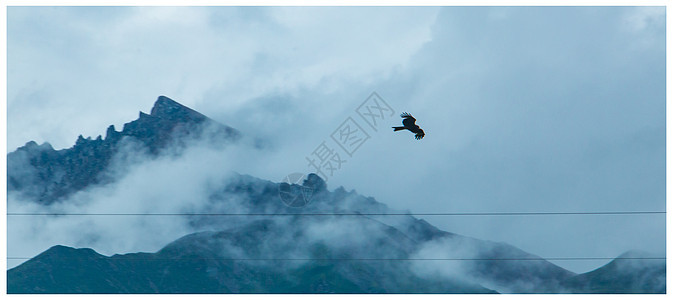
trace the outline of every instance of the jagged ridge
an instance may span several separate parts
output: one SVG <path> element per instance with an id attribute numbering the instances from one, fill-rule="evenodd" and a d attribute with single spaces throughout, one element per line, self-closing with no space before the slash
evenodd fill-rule
<path id="1" fill-rule="evenodd" d="M 56 150 L 48 143 L 39 145 L 33 141 L 7 155 L 8 169 L 8 192 L 22 192 L 23 196 L 43 204 L 50 204 L 91 185 L 111 182 L 113 178 L 106 178 L 104 175 L 112 160 L 122 146 L 131 143 L 142 146 L 149 155 L 157 155 L 169 145 L 175 145 L 177 149 L 184 148 L 186 141 L 206 138 L 214 142 L 224 144 L 235 141 L 240 137 L 240 133 L 235 129 L 218 123 L 207 117 L 164 96 L 160 96 L 156 101 L 149 115 L 141 112 L 138 119 L 125 124 L 121 132 L 115 130 L 114 125 L 108 126 L 104 140 L 100 135 L 95 139 L 85 138 L 80 134 L 72 148 Z"/>
<path id="2" fill-rule="evenodd" d="M 475 284 L 457 285 L 453 282 L 422 282 L 412 275 L 397 277 L 397 284 L 378 285 L 384 276 L 396 276 L 400 272 L 411 272 L 408 268 L 378 268 L 367 264 L 351 265 L 345 269 L 335 264 L 316 263 L 289 275 L 279 271 L 238 264 L 216 265 L 180 260 L 166 260 L 170 255 L 200 259 L 219 253 L 226 253 L 225 248 L 211 248 L 218 243 L 242 243 L 244 251 L 257 251 L 258 255 L 274 254 L 284 258 L 287 253 L 262 251 L 255 247 L 268 242 L 280 243 L 278 250 L 297 247 L 295 238 L 306 234 L 303 230 L 319 223 L 304 223 L 307 219 L 294 217 L 284 227 L 261 220 L 239 228 L 223 231 L 225 218 L 196 217 L 189 219 L 193 229 L 220 228 L 215 232 L 190 235 L 172 243 L 157 253 L 140 253 L 109 257 L 103 256 L 90 249 L 80 250 L 64 247 L 56 247 L 8 272 L 8 284 L 13 292 L 81 293 L 86 292 L 122 293 L 169 292 L 373 292 L 488 292 Z M 364 216 L 353 215 L 352 219 L 357 228 L 366 227 L 370 230 L 359 234 L 362 245 L 344 244 L 352 248 L 339 249 L 319 243 L 307 244 L 310 254 L 328 258 L 369 254 L 381 258 L 371 249 L 406 257 L 427 243 L 442 241 L 447 249 L 458 249 L 469 244 L 472 251 L 464 255 L 471 259 L 461 263 L 466 278 L 479 277 L 489 284 L 508 287 L 510 292 L 562 292 L 561 288 L 579 292 L 596 292 L 596 285 L 577 285 L 577 281 L 604 282 L 605 276 L 615 269 L 609 264 L 600 272 L 578 276 L 547 261 L 506 244 L 478 240 L 439 230 L 425 221 L 409 216 Z M 140 143 L 156 156 L 167 145 L 193 137 L 202 137 L 202 124 L 214 122 L 201 114 L 164 97 L 159 97 L 149 115 L 141 112 L 138 119 L 125 125 L 121 133 L 109 126 L 104 140 L 99 136 L 95 139 L 79 137 L 73 148 L 56 151 L 48 144 L 28 143 L 8 156 L 8 180 L 10 191 L 24 191 L 38 186 L 36 199 L 47 204 L 91 184 L 103 183 L 100 176 L 123 140 L 132 140 Z M 243 199 L 250 213 L 290 213 L 296 211 L 282 204 L 278 197 L 279 184 L 247 176 L 237 176 L 208 197 L 212 207 L 205 207 L 208 212 L 228 212 L 221 204 L 229 199 Z M 303 213 L 397 213 L 375 199 L 339 188 L 330 193 L 323 181 L 313 173 L 305 183 L 315 187 L 312 204 L 301 209 Z M 607 292 L 616 284 L 627 286 L 629 292 L 643 286 L 624 284 L 638 277 L 627 274 L 617 275 L 618 279 L 597 290 Z M 665 265 L 657 264 L 653 272 L 655 281 L 645 283 L 645 292 L 658 292 L 662 285 L 647 289 L 665 275 Z M 220 125 L 219 129 L 207 133 L 218 132 L 229 141 L 240 135 L 233 129 Z M 292 232 L 291 238 L 277 240 L 278 232 Z M 532 258 L 536 260 L 497 260 L 497 258 Z M 314 278 L 339 278 L 335 283 Z M 249 275 L 243 282 L 239 277 L 240 273 Z M 163 270 L 158 280 L 156 270 Z M 218 276 L 209 276 L 214 271 Z"/>

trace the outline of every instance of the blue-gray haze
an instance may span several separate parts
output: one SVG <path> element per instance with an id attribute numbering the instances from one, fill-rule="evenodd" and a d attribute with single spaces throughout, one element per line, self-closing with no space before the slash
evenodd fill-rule
<path id="1" fill-rule="evenodd" d="M 138 169 L 124 181 L 127 188 L 100 196 L 107 200 L 81 211 L 125 210 L 131 205 L 165 213 L 198 191 L 167 188 L 149 197 L 174 196 L 163 208 L 144 203 L 110 201 L 116 196 L 128 199 L 158 190 L 162 179 L 195 190 L 226 168 L 277 182 L 291 172 L 310 172 L 306 159 L 347 117 L 356 116 L 355 109 L 375 90 L 396 112 L 327 180 L 330 190 L 342 185 L 394 207 L 416 213 L 461 212 L 528 212 L 665 211 L 665 7 L 654 7 L 204 7 L 8 7 L 7 146 L 8 153 L 30 140 L 50 143 L 57 149 L 70 147 L 79 134 L 96 137 L 112 124 L 118 127 L 137 118 L 138 109 L 147 112 L 158 95 L 166 95 L 218 121 L 266 142 L 264 150 L 230 149 L 227 154 L 196 151 L 182 161 L 156 161 Z M 635 248 L 661 255 L 665 253 L 665 215 L 564 215 L 560 216 L 446 216 L 422 217 L 443 230 L 483 239 L 506 242 L 542 257 L 614 257 Z M 26 226 L 27 219 L 8 219 L 8 256 L 32 256 L 54 244 L 93 248 L 104 254 L 155 250 L 178 237 L 179 229 L 160 219 L 144 220 L 142 228 L 121 225 L 112 218 L 92 218 L 86 221 L 110 242 L 90 245 L 67 234 L 82 221 L 46 220 Z M 427 135 L 418 142 L 410 132 L 393 133 L 388 126 L 399 126 L 401 111 L 410 111 Z M 608 261 L 557 261 L 559 265 L 575 272 L 589 271 Z M 141 184 L 133 179 L 154 175 L 159 168 L 159 179 Z M 187 173 L 175 172 L 176 168 L 194 170 Z M 45 238 L 35 239 L 35 231 Z"/>

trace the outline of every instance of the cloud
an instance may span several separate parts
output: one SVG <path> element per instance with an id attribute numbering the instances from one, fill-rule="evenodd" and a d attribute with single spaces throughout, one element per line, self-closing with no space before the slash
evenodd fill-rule
<path id="1" fill-rule="evenodd" d="M 77 193 L 65 200 L 48 206 L 39 205 L 14 193 L 8 194 L 8 211 L 13 212 L 85 214 L 70 216 L 15 216 L 8 220 L 8 253 L 10 257 L 31 257 L 56 244 L 92 248 L 106 255 L 141 251 L 154 252 L 173 240 L 192 232 L 187 219 L 179 216 L 154 216 L 134 215 L 116 216 L 95 214 L 138 214 L 185 213 L 202 212 L 208 202 L 213 186 L 220 186 L 231 175 L 228 152 L 233 150 L 224 150 L 201 146 L 189 147 L 181 156 L 166 155 L 155 159 L 146 156 L 133 147 L 127 147 L 127 152 L 120 152 L 107 174 L 116 178 L 116 182 L 107 185 L 90 187 Z M 141 162 L 128 166 L 129 161 Z"/>
<path id="2" fill-rule="evenodd" d="M 648 29 L 661 28 L 665 25 L 665 21 L 666 13 L 665 7 L 635 7 L 629 11 L 625 14 L 624 21 L 629 28 L 634 31 L 642 31 Z"/>
<path id="3" fill-rule="evenodd" d="M 428 135 L 419 143 L 407 135 L 377 131 L 329 181 L 331 188 L 342 185 L 397 208 L 420 212 L 579 211 L 619 211 L 664 210 L 665 203 L 665 32 L 661 8 L 595 7 L 549 7 L 493 8 L 487 7 L 399 8 L 263 8 L 109 8 L 8 8 L 8 150 L 32 140 L 50 142 L 57 148 L 69 147 L 79 134 L 97 136 L 111 123 L 117 126 L 136 118 L 137 110 L 147 111 L 158 94 L 164 94 L 250 136 L 263 138 L 269 148 L 229 162 L 233 170 L 276 181 L 291 172 L 309 172 L 305 158 L 343 122 L 375 90 L 396 110 L 411 112 Z M 442 229 L 485 239 L 505 241 L 544 257 L 575 256 L 614 256 L 638 246 L 654 252 L 665 250 L 665 218 L 642 216 L 606 216 L 602 217 L 517 218 L 433 217 L 427 219 Z M 603 262 L 567 263 L 575 271 L 587 271 Z M 386 126 L 400 123 L 395 116 Z"/>
<path id="4" fill-rule="evenodd" d="M 408 208 L 415 212 L 477 212 L 542 211 L 624 211 L 663 210 L 665 203 L 665 118 L 664 114 L 665 90 L 663 35 L 657 35 L 655 47 L 636 51 L 623 47 L 631 42 L 632 36 L 619 29 L 625 9 L 531 8 L 512 10 L 509 21 L 488 19 L 488 8 L 449 8 L 442 10 L 433 28 L 433 39 L 418 52 L 403 74 L 380 85 L 379 92 L 398 109 L 411 111 L 428 135 L 421 143 L 409 143 L 401 136 L 375 135 L 376 143 L 365 145 L 353 160 L 360 168 L 348 168 L 339 173 L 338 181 L 367 195 L 375 195 L 393 207 Z M 516 218 L 434 217 L 429 221 L 445 230 L 486 239 L 505 241 L 542 256 L 616 256 L 630 248 L 647 247 L 662 252 L 665 247 L 664 217 L 633 216 L 603 217 Z M 582 264 L 563 263 L 577 271 L 588 271 L 604 262 L 586 262 Z M 377 180 L 364 180 L 358 174 L 376 176 Z M 650 232 L 646 243 L 640 232 Z"/>
<path id="5" fill-rule="evenodd" d="M 8 148 L 13 149 L 30 140 L 49 141 L 57 148 L 67 147 L 72 141 L 68 138 L 79 134 L 92 135 L 110 123 L 120 125 L 131 118 L 139 108 L 149 107 L 153 99 L 162 94 L 180 100 L 183 104 L 205 112 L 220 112 L 236 109 L 251 100 L 273 94 L 292 94 L 308 89 L 329 93 L 347 88 L 349 83 L 368 78 L 368 84 L 402 64 L 430 38 L 429 26 L 437 12 L 437 8 L 300 8 L 168 7 L 82 8 L 52 7 L 14 7 L 9 9 L 9 33 L 8 38 L 9 72 L 8 97 L 9 121 Z M 301 101 L 324 103 L 320 97 Z M 357 22 L 367 22 L 364 28 Z M 35 108 L 36 100 L 43 104 Z"/>

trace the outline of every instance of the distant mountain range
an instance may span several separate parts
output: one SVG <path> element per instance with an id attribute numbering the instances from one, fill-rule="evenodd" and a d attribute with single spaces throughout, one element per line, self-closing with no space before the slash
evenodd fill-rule
<path id="1" fill-rule="evenodd" d="M 575 274 L 539 257 L 507 244 L 476 239 L 440 230 L 423 220 L 389 208 L 385 204 L 340 187 L 329 192 L 324 181 L 315 174 L 309 174 L 302 185 L 312 190 L 310 205 L 300 208 L 287 207 L 278 197 L 280 184 L 247 175 L 237 174 L 213 189 L 207 200 L 209 213 L 232 213 L 232 199 L 237 200 L 237 218 L 217 218 L 201 215 L 185 215 L 194 233 L 176 240 L 155 253 L 138 253 L 104 256 L 91 249 L 78 249 L 57 245 L 7 272 L 8 293 L 665 293 L 665 260 L 640 260 L 645 254 L 629 252 L 600 268 L 584 274 Z M 110 164 L 130 164 L 134 161 L 118 161 L 120 152 L 129 147 L 147 153 L 148 160 L 165 154 L 179 156 L 192 140 L 204 140 L 217 145 L 236 143 L 242 135 L 236 130 L 218 123 L 162 95 L 156 102 L 150 114 L 141 113 L 139 119 L 126 124 L 120 133 L 109 127 L 105 139 L 79 138 L 72 148 L 56 151 L 48 144 L 38 145 L 32 141 L 8 155 L 8 192 L 21 194 L 23 200 L 48 206 L 61 201 L 68 201 L 68 196 L 87 187 L 112 184 L 115 177 L 106 176 Z"/>

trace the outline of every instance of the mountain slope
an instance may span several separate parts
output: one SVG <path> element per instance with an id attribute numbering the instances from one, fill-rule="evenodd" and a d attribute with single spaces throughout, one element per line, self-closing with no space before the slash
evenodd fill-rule
<path id="1" fill-rule="evenodd" d="M 348 247 L 339 249 L 329 245 L 330 241 L 312 244 L 296 244 L 296 240 L 285 239 L 288 235 L 300 240 L 311 234 L 309 228 L 303 228 L 303 218 L 297 218 L 289 222 L 295 230 L 288 232 L 285 224 L 271 221 L 256 221 L 236 230 L 197 233 L 186 236 L 168 245 L 156 253 L 138 253 L 105 257 L 89 249 L 76 249 L 60 246 L 55 246 L 20 266 L 8 271 L 8 293 L 15 293 L 490 293 L 494 292 L 477 285 L 453 280 L 441 280 L 434 278 L 423 278 L 410 271 L 410 262 L 403 260 L 358 260 L 363 253 L 351 253 Z M 399 258 L 408 257 L 409 243 L 399 232 L 375 221 L 360 218 L 353 225 L 384 229 L 372 242 Z M 265 247 L 275 248 L 274 253 L 269 253 Z"/>
<path id="2" fill-rule="evenodd" d="M 133 254 L 98 259 L 92 266 L 144 275 L 145 279 L 123 281 L 132 275 L 91 270 L 90 273 L 107 274 L 113 278 L 98 278 L 95 283 L 89 283 L 89 273 L 79 274 L 81 268 L 65 268 L 64 263 L 53 259 L 45 263 L 43 254 L 9 271 L 8 276 L 14 292 L 64 292 L 58 283 L 44 284 L 45 278 L 68 278 L 83 276 L 82 287 L 78 280 L 70 279 L 78 287 L 68 287 L 68 292 L 86 291 L 107 293 L 109 288 L 121 292 L 209 292 L 315 292 L 402 293 L 423 292 L 460 293 L 489 292 L 495 287 L 506 287 L 508 292 L 555 292 L 551 288 L 575 274 L 543 260 L 512 261 L 508 258 L 537 258 L 532 255 L 506 244 L 478 240 L 442 231 L 424 221 L 407 215 L 385 216 L 368 216 L 367 213 L 399 213 L 372 199 L 340 188 L 331 193 L 317 175 L 311 173 L 307 180 L 315 188 L 312 203 L 300 210 L 283 205 L 278 196 L 278 184 L 244 175 L 237 176 L 210 197 L 211 205 L 205 211 L 227 213 L 233 198 L 248 205 L 237 204 L 238 213 L 264 214 L 258 217 L 234 218 L 215 218 L 207 216 L 189 216 L 193 229 L 209 231 L 187 236 L 167 246 L 155 254 Z M 430 276 L 418 259 L 441 257 L 467 259 L 453 266 L 461 271 L 454 276 Z M 180 275 L 198 279 L 204 286 L 160 286 L 147 269 L 170 270 L 172 282 L 181 282 Z M 421 251 L 428 245 L 438 243 L 445 253 L 426 255 Z M 228 276 L 233 266 L 249 279 Z M 273 264 L 265 264 L 255 260 L 261 258 L 281 258 Z M 135 261 L 138 255 L 148 256 L 150 261 Z M 99 280 L 116 283 L 112 286 L 98 284 Z M 522 285 L 532 281 L 540 283 L 534 287 Z M 120 260 L 110 266 L 110 259 L 127 257 Z M 87 260 L 71 259 L 65 255 L 65 262 Z M 244 263 L 226 258 L 245 258 Z M 215 274 L 216 281 L 207 275 L 198 272 Z M 299 263 L 282 259 L 299 259 Z M 323 215 L 330 212 L 344 215 Z M 39 270 L 52 269 L 45 274 Z M 261 282 L 263 286 L 250 287 Z M 306 258 L 319 260 L 306 262 Z M 238 280 L 245 280 L 246 286 Z M 309 216 L 292 215 L 299 213 Z M 479 286 L 488 286 L 491 290 Z"/>
<path id="3" fill-rule="evenodd" d="M 609 263 L 593 271 L 578 275 L 567 280 L 563 284 L 565 288 L 574 293 L 656 293 L 654 294 L 666 293 L 666 264 L 665 260 L 653 258 L 650 254 L 639 251 L 629 251 L 616 258 Z"/>
<path id="4" fill-rule="evenodd" d="M 480 240 L 440 230 L 423 220 L 414 217 L 406 212 L 393 210 L 373 198 L 360 195 L 352 191 L 348 192 L 341 187 L 331 191 L 327 190 L 324 181 L 314 174 L 309 174 L 306 181 L 311 181 L 314 189 L 312 199 L 309 205 L 298 209 L 284 206 L 278 197 L 279 184 L 245 175 L 237 176 L 210 196 L 211 204 L 204 210 L 215 212 L 227 212 L 229 199 L 238 199 L 244 205 L 234 205 L 238 209 L 244 208 L 238 213 L 263 214 L 346 214 L 335 219 L 341 224 L 346 224 L 353 219 L 364 218 L 376 221 L 391 227 L 403 234 L 411 243 L 415 253 L 421 253 L 421 258 L 454 258 L 467 259 L 457 264 L 466 278 L 492 289 L 504 289 L 510 292 L 557 292 L 559 284 L 575 274 L 539 257 L 507 244 Z M 230 219 L 225 218 L 193 217 L 192 222 L 195 228 L 213 230 L 229 226 Z M 428 246 L 440 249 L 431 253 L 422 253 Z M 322 220 L 315 216 L 310 219 L 317 222 Z M 321 216 L 325 219 L 331 217 Z"/>
<path id="5" fill-rule="evenodd" d="M 13 293 L 329 293 L 486 293 L 494 291 L 512 293 L 538 293 L 614 291 L 661 291 L 659 280 L 662 271 L 657 265 L 644 273 L 633 273 L 634 268 L 606 267 L 593 273 L 577 275 L 539 257 L 507 244 L 476 239 L 441 230 L 407 212 L 393 210 L 377 200 L 340 187 L 330 191 L 323 180 L 315 174 L 308 175 L 302 186 L 311 190 L 310 204 L 299 208 L 286 206 L 280 197 L 281 184 L 246 175 L 236 174 L 220 181 L 212 180 L 196 206 L 185 206 L 186 211 L 175 211 L 174 221 L 187 223 L 192 234 L 171 243 L 156 253 L 136 253 L 106 257 L 91 250 L 56 246 L 8 271 L 8 286 Z M 42 204 L 46 208 L 57 201 L 67 201 L 69 195 L 95 185 L 114 184 L 113 179 L 107 176 L 112 162 L 118 167 L 138 162 L 120 160 L 120 153 L 145 152 L 144 159 L 154 160 L 165 155 L 178 156 L 195 141 L 205 140 L 218 146 L 236 141 L 240 135 L 235 129 L 216 123 L 203 115 L 165 97 L 159 97 L 150 114 L 141 113 L 139 119 L 126 124 L 120 133 L 109 127 L 106 139 L 85 139 L 80 136 L 72 148 L 56 151 L 49 145 L 30 142 L 8 155 L 8 192 L 22 194 L 22 198 Z M 644 274 L 655 279 L 633 283 Z M 291 185 L 289 190 L 303 190 L 299 185 Z M 192 214 L 202 212 L 222 216 Z"/>

